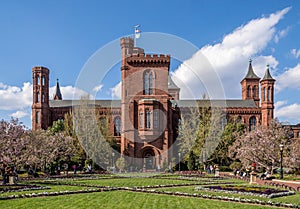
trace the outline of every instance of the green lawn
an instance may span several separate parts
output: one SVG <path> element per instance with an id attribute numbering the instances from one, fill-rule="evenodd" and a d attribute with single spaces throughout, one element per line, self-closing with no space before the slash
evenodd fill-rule
<path id="1" fill-rule="evenodd" d="M 41 197 L 27 198 L 21 198 L 9 200 L 0 200 L 0 209 L 9 208 L 165 208 L 178 208 L 182 209 L 187 208 L 264 208 L 276 208 L 259 205 L 255 205 L 244 203 L 240 203 L 206 199 L 198 197 L 192 197 L 174 196 L 170 194 L 162 194 L 146 193 L 121 190 L 117 191 L 111 191 L 77 194 Z M 204 178 L 199 178 L 179 179 L 179 177 L 174 175 L 168 176 L 147 177 L 129 178 L 118 178 L 101 177 L 93 179 L 86 179 L 82 178 L 72 179 L 59 179 L 43 181 L 37 180 L 33 182 L 21 182 L 24 183 L 45 186 L 51 188 L 44 190 L 25 191 L 19 192 L 8 192 L 0 193 L 0 197 L 6 197 L 12 195 L 39 193 L 47 192 L 47 193 L 63 191 L 76 191 L 97 188 L 93 186 L 127 187 L 134 188 L 144 186 L 169 185 L 173 185 L 173 187 L 154 188 L 155 191 L 178 192 L 193 194 L 209 195 L 227 197 L 234 197 L 248 199 L 255 199 L 267 201 L 270 199 L 260 197 L 234 194 L 226 194 L 221 192 L 195 191 L 195 185 L 191 186 L 180 186 L 183 184 L 209 184 L 216 183 L 221 184 L 228 183 L 237 184 L 246 186 L 250 186 L 243 181 L 233 179 L 215 180 Z M 272 202 L 280 202 L 296 204 L 300 204 L 300 192 L 294 195 L 271 199 Z M 47 184 L 42 184 L 42 182 L 47 182 Z"/>
<path id="2" fill-rule="evenodd" d="M 67 195 L 65 196 L 33 198 L 4 201 L 0 201 L 0 208 L 4 209 L 8 208 L 15 209 L 19 208 L 22 209 L 55 208 L 53 209 L 62 208 L 66 209 L 85 208 L 89 208 L 93 209 L 98 208 L 135 208 L 139 209 L 154 208 L 170 208 L 174 209 L 193 208 L 209 209 L 213 208 L 216 209 L 220 208 L 235 209 L 239 209 L 243 208 L 252 209 L 268 208 L 269 207 L 253 205 L 211 200 L 207 200 L 199 198 L 179 197 L 164 195 L 149 194 L 141 193 L 118 191 L 112 191 L 110 192 L 106 192 L 86 194 Z"/>

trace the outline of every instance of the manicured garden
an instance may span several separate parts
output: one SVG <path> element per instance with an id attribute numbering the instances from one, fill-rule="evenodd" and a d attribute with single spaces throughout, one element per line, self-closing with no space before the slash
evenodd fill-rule
<path id="1" fill-rule="evenodd" d="M 279 207 L 292 208 L 300 208 L 300 192 L 286 191 L 286 189 L 267 186 L 252 185 L 242 180 L 225 177 L 223 178 L 214 178 L 211 176 L 184 176 L 171 174 L 165 175 L 136 175 L 138 176 L 128 175 L 119 176 L 115 175 L 98 175 L 94 174 L 89 176 L 62 178 L 53 178 L 29 179 L 22 181 L 17 185 L 1 185 L 0 190 L 0 208 L 107 208 L 275 208 Z M 275 194 L 286 193 L 280 197 L 262 195 L 266 191 L 270 194 Z M 258 195 L 250 194 L 254 189 Z M 232 192 L 225 192 L 229 187 Z"/>

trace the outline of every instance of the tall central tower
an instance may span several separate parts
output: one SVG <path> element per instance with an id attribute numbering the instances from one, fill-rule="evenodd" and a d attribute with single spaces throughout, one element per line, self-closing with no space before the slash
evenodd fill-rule
<path id="1" fill-rule="evenodd" d="M 146 169 L 154 169 L 159 163 L 161 166 L 163 161 L 168 162 L 169 148 L 173 142 L 172 133 L 171 107 L 170 96 L 168 92 L 168 79 L 170 63 L 170 55 L 144 54 L 144 50 L 134 46 L 134 42 L 131 37 L 121 38 L 120 43 L 122 51 L 122 79 L 121 120 L 122 124 L 121 145 L 121 153 L 127 155 L 136 159 L 140 157 L 140 162 L 137 163 L 146 167 Z"/>

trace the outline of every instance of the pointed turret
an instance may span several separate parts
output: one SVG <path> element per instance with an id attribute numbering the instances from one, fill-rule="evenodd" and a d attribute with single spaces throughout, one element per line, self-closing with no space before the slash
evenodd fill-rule
<path id="1" fill-rule="evenodd" d="M 270 73 L 269 69 L 269 65 L 267 65 L 267 68 L 264 76 L 262 80 L 274 80 L 275 81 L 275 79 L 273 79 L 273 78 Z"/>
<path id="2" fill-rule="evenodd" d="M 249 63 L 249 65 L 247 74 L 244 79 L 260 79 L 254 72 L 252 66 L 252 61 L 250 58 Z"/>
<path id="3" fill-rule="evenodd" d="M 53 97 L 54 100 L 62 100 L 62 96 L 59 85 L 59 79 L 57 79 L 56 88 L 55 93 Z"/>
<path id="4" fill-rule="evenodd" d="M 261 93 L 262 91 L 261 97 L 262 119 L 262 125 L 267 126 L 269 125 L 271 121 L 274 117 L 274 87 L 275 79 L 271 76 L 269 68 L 269 65 L 267 65 L 267 68 L 264 77 L 260 82 L 261 86 Z"/>
<path id="5" fill-rule="evenodd" d="M 260 78 L 255 74 L 252 65 L 252 61 L 250 58 L 249 63 L 248 71 L 245 77 L 241 82 L 242 88 L 242 99 L 245 100 L 253 99 L 258 107 L 259 105 L 260 100 L 259 95 L 259 82 Z"/>

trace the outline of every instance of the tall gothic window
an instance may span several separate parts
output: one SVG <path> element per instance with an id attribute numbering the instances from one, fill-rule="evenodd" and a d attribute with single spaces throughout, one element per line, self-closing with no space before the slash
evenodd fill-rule
<path id="1" fill-rule="evenodd" d="M 114 136 L 120 136 L 121 134 L 121 121 L 120 117 L 116 117 L 114 120 Z"/>
<path id="2" fill-rule="evenodd" d="M 257 117 L 254 116 L 250 117 L 249 124 L 249 131 L 255 130 L 256 128 L 256 118 Z"/>
<path id="3" fill-rule="evenodd" d="M 255 85 L 253 88 L 253 97 L 256 98 L 257 88 Z"/>
<path id="4" fill-rule="evenodd" d="M 145 113 L 146 113 L 146 118 L 145 116 L 146 122 L 145 120 L 146 124 L 146 128 L 150 129 L 151 127 L 151 113 L 149 109 L 147 109 Z"/>
<path id="5" fill-rule="evenodd" d="M 251 88 L 248 84 L 247 89 L 247 97 L 250 98 L 251 96 Z"/>
<path id="6" fill-rule="evenodd" d="M 144 94 L 147 95 L 152 95 L 153 93 L 153 75 L 151 71 L 146 71 L 144 75 Z"/>
<path id="7" fill-rule="evenodd" d="M 266 99 L 266 87 L 264 87 L 263 90 L 263 101 L 267 100 Z"/>
<path id="8" fill-rule="evenodd" d="M 271 87 L 268 87 L 268 101 L 271 101 Z"/>

